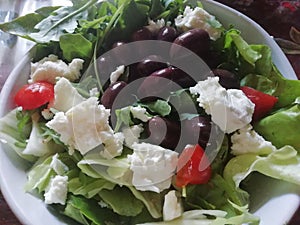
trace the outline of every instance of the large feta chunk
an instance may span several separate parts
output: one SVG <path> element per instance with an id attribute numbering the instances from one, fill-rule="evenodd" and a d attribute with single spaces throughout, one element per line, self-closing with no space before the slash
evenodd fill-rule
<path id="1" fill-rule="evenodd" d="M 220 127 L 222 131 L 227 133 L 231 133 L 245 126 L 251 122 L 255 106 L 247 97 L 241 90 L 233 89 L 229 89 L 227 90 L 220 85 L 218 77 L 209 77 L 203 81 L 199 81 L 195 86 L 190 88 L 190 92 L 193 94 L 197 94 L 200 96 L 196 99 L 199 103 L 199 106 L 204 108 L 206 113 L 212 116 L 212 121 Z"/>
<path id="2" fill-rule="evenodd" d="M 188 6 L 187 6 L 184 11 L 183 15 L 179 15 L 176 19 L 175 17 L 175 23 L 176 27 L 183 31 L 187 31 L 196 28 L 204 29 L 208 32 L 211 39 L 214 40 L 218 39 L 220 36 L 222 31 L 221 27 L 223 26 L 216 20 L 216 18 L 203 9 L 199 7 L 192 9 Z"/>
<path id="3" fill-rule="evenodd" d="M 253 153 L 261 155 L 268 154 L 276 150 L 276 149 L 275 145 L 274 147 L 271 142 L 267 141 L 254 130 L 250 124 L 249 124 L 235 132 L 231 137 L 232 146 L 231 147 L 231 153 L 235 155 L 247 154 L 248 153 Z"/>
<path id="4" fill-rule="evenodd" d="M 68 79 L 64 78 L 60 78 L 57 82 L 54 87 L 54 92 L 55 96 L 53 104 L 51 107 L 54 108 L 59 111 L 65 112 L 72 108 L 74 106 L 82 102 L 86 99 L 80 95 L 76 89 L 72 85 Z"/>
<path id="5" fill-rule="evenodd" d="M 180 199 L 176 196 L 176 192 L 175 190 L 171 190 L 164 196 L 163 215 L 163 220 L 165 221 L 169 221 L 177 218 L 181 216 L 183 212 L 183 207 L 182 207 Z"/>
<path id="6" fill-rule="evenodd" d="M 115 134 L 109 124 L 110 109 L 105 109 L 104 105 L 99 105 L 97 97 L 90 97 L 88 99 L 73 107 L 65 113 L 61 112 L 56 113 L 53 119 L 45 125 L 56 131 L 60 136 L 60 140 L 68 146 L 71 151 L 75 149 L 79 151 L 83 155 L 101 144 L 104 144 L 105 157 L 112 158 L 121 154 L 122 150 L 122 143 L 124 139 L 123 134 Z"/>
<path id="7" fill-rule="evenodd" d="M 84 60 L 76 58 L 71 61 L 71 63 L 67 64 L 63 61 L 59 59 L 56 55 L 51 54 L 47 57 L 44 58 L 38 62 L 34 63 L 32 63 L 31 68 L 31 75 L 30 75 L 32 82 L 41 81 L 46 81 L 55 84 L 57 76 L 58 77 L 64 77 L 71 81 L 74 81 L 78 79 L 81 75 L 80 70 L 82 69 Z"/>
<path id="8" fill-rule="evenodd" d="M 177 165 L 178 157 L 178 153 L 167 149 L 165 149 L 159 146 L 147 143 L 134 143 L 132 146 L 133 150 L 133 154 L 128 156 L 128 158 L 131 163 L 130 168 L 133 172 L 133 177 L 132 182 L 135 187 L 139 190 L 144 191 L 151 191 L 159 193 L 166 189 L 170 187 L 172 178 L 174 174 Z"/>
<path id="9" fill-rule="evenodd" d="M 57 175 L 51 179 L 49 186 L 48 186 L 44 195 L 46 204 L 53 204 L 55 203 L 65 205 L 66 200 L 67 196 L 68 188 L 68 177 L 66 176 Z"/>
<path id="10" fill-rule="evenodd" d="M 142 124 L 138 125 L 134 125 L 130 127 L 126 127 L 122 129 L 122 133 L 124 134 L 125 142 L 126 145 L 131 148 L 134 143 L 138 143 L 140 135 L 143 130 Z"/>

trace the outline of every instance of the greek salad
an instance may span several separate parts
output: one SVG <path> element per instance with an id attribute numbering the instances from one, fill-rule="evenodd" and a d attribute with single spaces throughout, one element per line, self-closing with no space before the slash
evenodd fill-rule
<path id="1" fill-rule="evenodd" d="M 224 27 L 218 17 L 209 13 L 199 1 L 165 0 L 74 1 L 72 6 L 50 6 L 0 25 L 1 30 L 36 42 L 27 84 L 21 87 L 13 97 L 15 108 L 0 119 L 0 142 L 6 144 L 30 165 L 27 174 L 26 192 L 39 196 L 47 205 L 70 219 L 74 223 L 90 225 L 133 224 L 209 224 L 214 225 L 237 224 L 259 224 L 260 219 L 249 210 L 251 204 L 247 187 L 257 174 L 300 185 L 300 81 L 285 79 L 272 62 L 270 47 L 264 45 L 247 43 L 232 21 L 232 26 Z M 146 48 L 148 41 L 155 41 L 168 47 L 167 58 Z M 205 75 L 200 71 L 192 76 L 175 63 L 184 63 L 190 68 L 194 66 L 194 59 L 203 64 Z M 140 60 L 129 63 L 127 59 L 141 53 Z"/>

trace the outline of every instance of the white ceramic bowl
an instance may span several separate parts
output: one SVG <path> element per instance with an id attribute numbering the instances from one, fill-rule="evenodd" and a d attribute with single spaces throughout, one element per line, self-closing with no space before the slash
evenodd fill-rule
<path id="1" fill-rule="evenodd" d="M 51 213 L 41 199 L 26 193 L 23 188 L 26 181 L 26 164 L 22 161 L 11 151 L 1 143 L 0 148 L 0 174 L 1 190 L 6 200 L 13 211 L 22 223 L 28 225 L 39 225 L 45 223 L 53 225 L 68 224 L 60 220 L 58 216 Z M 261 216 L 261 225 L 282 225 L 288 222 L 300 204 L 300 198 L 294 186 L 269 179 L 263 178 L 257 181 L 257 186 L 253 188 L 252 199 L 253 203 L 252 208 L 256 215 Z M 296 79 L 296 76 L 290 64 L 284 54 L 272 38 L 258 25 L 250 19 L 237 11 L 213 1 L 203 1 L 204 8 L 215 16 L 226 26 L 232 24 L 242 32 L 242 36 L 250 43 L 265 44 L 271 47 L 272 51 L 273 60 L 275 64 L 284 76 L 290 79 Z M 15 94 L 19 87 L 27 81 L 30 68 L 30 56 L 28 53 L 14 70 L 9 77 L 2 90 L 0 97 L 0 117 L 4 116 L 13 106 L 11 97 Z"/>

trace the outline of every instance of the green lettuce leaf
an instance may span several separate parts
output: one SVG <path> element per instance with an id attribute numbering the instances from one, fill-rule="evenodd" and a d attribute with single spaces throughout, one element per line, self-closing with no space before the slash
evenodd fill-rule
<path id="1" fill-rule="evenodd" d="M 166 116 L 170 114 L 171 112 L 171 107 L 169 103 L 167 101 L 158 99 L 154 102 L 144 103 L 138 104 L 148 109 L 153 113 L 154 113 L 158 114 L 162 116 Z"/>
<path id="2" fill-rule="evenodd" d="M 278 148 L 280 148 L 286 145 L 290 145 L 294 147 L 299 153 L 300 151 L 299 131 L 300 125 L 300 103 L 296 103 L 289 108 L 280 110 L 271 115 L 268 116 L 259 121 L 254 125 L 254 129 L 267 140 L 269 141 Z"/>
<path id="3" fill-rule="evenodd" d="M 102 189 L 111 190 L 115 187 L 116 184 L 110 182 L 104 179 L 97 179 L 87 176 L 83 173 L 79 172 L 78 176 L 75 177 L 71 179 L 69 179 L 68 184 L 68 190 L 75 195 L 81 195 L 87 198 L 91 198 L 97 195 Z"/>
<path id="4" fill-rule="evenodd" d="M 186 209 L 200 209 L 223 210 L 227 212 L 228 216 L 234 216 L 239 214 L 230 202 L 234 203 L 241 206 L 244 205 L 248 205 L 249 197 L 247 193 L 241 190 L 236 188 L 232 183 L 226 181 L 221 175 L 215 174 L 210 180 L 207 184 L 193 185 L 188 185 L 186 188 L 186 198 L 183 199 Z"/>
<path id="5" fill-rule="evenodd" d="M 113 211 L 119 215 L 128 216 L 136 216 L 142 212 L 144 205 L 140 200 L 136 198 L 128 188 L 124 186 L 123 187 L 117 186 L 112 190 L 103 190 L 99 192 L 99 195 L 104 202 L 109 205 L 109 207 L 113 209 Z"/>
<path id="6" fill-rule="evenodd" d="M 121 221 L 121 219 L 118 215 L 113 213 L 111 209 L 101 207 L 95 199 L 87 199 L 81 196 L 70 195 L 68 199 L 66 208 L 65 209 L 62 213 L 72 218 L 78 222 L 89 225 L 91 224 L 104 225 L 108 224 L 110 222 L 113 224 Z"/>
<path id="7" fill-rule="evenodd" d="M 30 162 L 32 162 L 36 161 L 36 157 L 31 155 L 25 154 L 23 152 L 26 146 L 26 141 L 30 134 L 31 130 L 31 115 L 29 114 L 23 114 L 20 110 L 16 108 L 8 113 L 4 117 L 0 118 L 0 142 L 7 145 L 14 151 L 22 158 Z"/>
<path id="8" fill-rule="evenodd" d="M 227 181 L 235 183 L 236 187 L 251 173 L 255 171 L 270 177 L 281 180 L 300 185 L 300 157 L 297 152 L 293 147 L 289 146 L 285 146 L 277 150 L 264 157 L 253 154 L 246 154 L 235 157 L 230 160 L 226 166 L 224 172 L 224 177 Z"/>

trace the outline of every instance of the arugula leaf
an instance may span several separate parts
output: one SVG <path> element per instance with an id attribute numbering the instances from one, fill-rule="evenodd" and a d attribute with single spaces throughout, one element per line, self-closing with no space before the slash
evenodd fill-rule
<path id="1" fill-rule="evenodd" d="M 60 47 L 62 50 L 65 59 L 69 60 L 67 61 L 72 61 L 73 58 L 79 58 L 84 59 L 89 61 L 92 55 L 93 51 L 93 43 L 92 43 L 83 36 L 80 34 L 65 34 L 60 36 L 59 41 Z"/>

